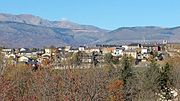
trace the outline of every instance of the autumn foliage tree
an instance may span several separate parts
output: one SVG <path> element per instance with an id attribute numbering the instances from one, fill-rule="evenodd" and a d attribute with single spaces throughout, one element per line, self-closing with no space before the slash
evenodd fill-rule
<path id="1" fill-rule="evenodd" d="M 109 96 L 108 100 L 113 101 L 125 101 L 123 100 L 124 98 L 123 99 L 124 94 L 123 96 L 123 90 L 122 92 L 123 88 L 123 81 L 121 80 L 116 80 L 112 82 L 108 85 L 109 95 Z"/>
<path id="2" fill-rule="evenodd" d="M 110 59 L 107 57 L 103 68 L 97 68 L 98 66 L 94 68 L 73 68 L 60 69 L 48 68 L 49 66 L 52 67 L 51 63 L 45 62 L 44 68 L 42 65 L 42 68 L 36 71 L 32 71 L 30 67 L 25 64 L 21 63 L 14 65 L 9 64 L 11 63 L 5 63 L 3 68 L 3 72 L 0 76 L 0 100 L 3 101 L 154 101 L 159 100 L 160 96 L 159 95 L 163 96 L 164 100 L 173 99 L 172 94 L 169 92 L 179 87 L 179 77 L 177 63 L 176 66 L 176 71 L 172 70 L 175 65 L 165 64 L 167 65 L 160 66 L 156 61 L 152 61 L 147 67 L 134 67 L 132 57 L 122 57 L 118 64 L 112 64 L 111 55 L 109 55 Z M 68 66 L 75 65 L 74 62 L 75 60 L 78 64 L 79 57 L 82 54 L 74 54 L 74 61 L 71 60 L 72 54 L 68 55 L 71 56 L 68 61 L 66 61 Z M 174 74 L 177 74 L 176 81 L 174 81 Z M 93 67 L 93 64 L 89 63 L 90 67 Z M 107 65 L 111 68 L 107 70 Z"/>

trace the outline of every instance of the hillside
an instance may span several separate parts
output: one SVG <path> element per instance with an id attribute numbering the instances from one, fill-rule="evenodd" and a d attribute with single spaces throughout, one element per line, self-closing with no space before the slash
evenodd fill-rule
<path id="1" fill-rule="evenodd" d="M 68 21 L 50 21 L 31 15 L 16 15 L 4 14 L 0 14 L 0 31 L 1 39 L 0 37 L 1 42 L 0 44 L 1 46 L 18 47 L 40 47 L 52 45 L 57 46 L 68 45 L 66 44 L 73 45 L 80 45 L 88 44 L 92 42 L 97 41 L 100 37 L 104 37 L 105 33 L 109 32 L 108 31 L 94 26 L 88 25 L 82 25 Z"/>
<path id="2" fill-rule="evenodd" d="M 162 42 L 163 40 L 167 40 L 171 42 L 180 42 L 179 40 L 180 36 L 180 27 L 170 28 L 164 28 L 152 26 L 144 26 L 140 27 L 125 27 L 119 28 L 115 30 L 109 32 L 106 37 L 103 38 L 95 42 L 96 43 L 102 43 L 115 44 L 120 43 L 137 42 Z"/>
<path id="3" fill-rule="evenodd" d="M 83 25 L 79 24 L 69 21 L 65 20 L 61 21 L 51 21 L 35 16 L 26 14 L 16 15 L 6 14 L 0 13 L 0 44 L 1 46 L 16 47 L 40 47 L 54 45 L 54 46 L 73 45 L 80 45 L 109 44 L 119 44 L 131 42 L 148 42 L 157 41 L 161 42 L 163 40 L 167 40 L 171 42 L 179 42 L 180 36 L 180 27 L 170 28 L 164 28 L 153 26 L 130 27 L 122 27 L 111 31 L 99 28 L 95 26 L 89 25 Z"/>

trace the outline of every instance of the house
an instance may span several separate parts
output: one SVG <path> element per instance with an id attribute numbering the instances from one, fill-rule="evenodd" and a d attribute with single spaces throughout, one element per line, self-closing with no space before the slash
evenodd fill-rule
<path id="1" fill-rule="evenodd" d="M 157 51 L 155 52 L 160 51 L 161 51 L 163 46 L 165 45 L 157 44 L 143 44 L 142 46 L 143 48 L 147 48 L 148 50 L 148 52 Z"/>
<path id="2" fill-rule="evenodd" d="M 128 45 L 123 45 L 121 46 L 125 49 L 123 50 L 128 50 Z"/>
<path id="3" fill-rule="evenodd" d="M 6 53 L 5 58 L 9 60 L 7 61 L 11 64 L 16 64 L 17 62 L 17 58 L 16 54 L 12 53 L 13 54 L 7 54 Z"/>
<path id="4" fill-rule="evenodd" d="M 72 47 L 67 51 L 71 53 L 75 53 L 79 52 L 79 49 L 74 47 Z"/>
<path id="5" fill-rule="evenodd" d="M 16 55 L 20 56 L 24 56 L 29 58 L 36 57 L 38 56 L 37 52 L 33 52 L 29 50 L 23 51 L 25 50 L 21 51 L 18 51 L 20 52 Z"/>
<path id="6" fill-rule="evenodd" d="M 46 48 L 44 49 L 45 53 L 45 54 L 52 55 L 52 49 L 50 48 Z"/>
<path id="7" fill-rule="evenodd" d="M 79 51 L 85 51 L 85 46 L 79 46 L 78 50 L 79 48 Z"/>
<path id="8" fill-rule="evenodd" d="M 65 49 L 65 47 L 58 47 L 57 49 L 58 53 L 63 52 Z"/>
<path id="9" fill-rule="evenodd" d="M 147 53 L 143 53 L 145 54 L 142 54 L 142 59 L 148 59 L 152 56 L 151 55 Z"/>
<path id="10" fill-rule="evenodd" d="M 9 58 L 15 59 L 16 57 L 16 55 L 12 53 L 13 54 L 5 55 L 8 59 Z"/>
<path id="11" fill-rule="evenodd" d="M 24 48 L 19 48 L 19 52 L 26 51 L 28 49 Z"/>
<path id="12" fill-rule="evenodd" d="M 94 52 L 95 52 L 99 53 L 100 51 L 101 50 L 97 47 L 88 47 L 90 48 L 85 48 L 84 52 L 85 50 L 85 53 L 90 54 Z"/>
<path id="13" fill-rule="evenodd" d="M 4 48 L 3 50 L 2 48 L 2 53 L 6 55 L 7 54 L 12 54 L 13 53 L 13 49 L 8 48 Z"/>
<path id="14" fill-rule="evenodd" d="M 58 49 L 53 47 L 49 47 L 51 48 L 45 48 L 44 50 L 44 54 L 47 54 L 51 56 L 55 55 L 58 51 Z"/>
<path id="15" fill-rule="evenodd" d="M 125 50 L 124 52 L 123 50 L 123 55 L 125 55 L 130 56 L 136 59 L 138 56 L 136 50 Z"/>
<path id="16" fill-rule="evenodd" d="M 146 48 L 141 48 L 141 54 L 147 54 L 148 53 L 148 49 Z"/>
<path id="17" fill-rule="evenodd" d="M 30 59 L 28 57 L 22 56 L 18 58 L 18 62 L 28 62 Z"/>
<path id="18" fill-rule="evenodd" d="M 112 53 L 116 48 L 117 47 L 115 47 L 103 47 L 101 48 L 102 54 Z"/>
<path id="19" fill-rule="evenodd" d="M 122 56 L 123 55 L 123 51 L 126 50 L 122 47 L 117 47 L 112 53 L 113 56 Z"/>
<path id="20" fill-rule="evenodd" d="M 25 52 L 30 50 L 27 48 L 20 48 L 19 51 L 21 52 Z"/>
<path id="21" fill-rule="evenodd" d="M 90 50 L 91 53 L 95 52 L 99 53 L 100 51 L 101 50 L 97 47 L 91 47 Z"/>
<path id="22" fill-rule="evenodd" d="M 128 45 L 128 50 L 135 50 L 139 48 L 141 48 L 141 44 L 137 43 L 132 43 Z"/>
<path id="23" fill-rule="evenodd" d="M 45 53 L 45 50 L 44 49 L 40 49 L 36 51 L 37 56 L 38 55 L 41 55 Z"/>
<path id="24" fill-rule="evenodd" d="M 64 49 L 67 53 L 71 48 L 71 46 L 65 46 L 65 49 Z"/>

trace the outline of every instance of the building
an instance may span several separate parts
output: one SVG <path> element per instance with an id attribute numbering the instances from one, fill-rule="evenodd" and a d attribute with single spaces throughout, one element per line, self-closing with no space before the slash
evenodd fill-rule
<path id="1" fill-rule="evenodd" d="M 52 53 L 52 49 L 50 48 L 45 48 L 45 54 L 51 55 Z"/>
<path id="2" fill-rule="evenodd" d="M 128 45 L 128 50 L 135 50 L 139 48 L 141 48 L 141 44 L 137 43 L 132 43 Z"/>
<path id="3" fill-rule="evenodd" d="M 94 52 L 95 52 L 99 53 L 100 51 L 101 50 L 97 47 L 88 47 L 90 48 L 85 48 L 85 53 L 90 54 Z"/>
<path id="4" fill-rule="evenodd" d="M 4 48 L 3 50 L 2 48 L 2 53 L 6 55 L 8 54 L 12 54 L 13 53 L 13 49 L 8 48 Z"/>
<path id="5" fill-rule="evenodd" d="M 76 53 L 80 51 L 78 50 L 80 49 L 72 47 L 67 51 L 71 53 Z"/>
<path id="6" fill-rule="evenodd" d="M 147 54 L 148 53 L 148 49 L 146 48 L 141 48 L 141 54 Z"/>
<path id="7" fill-rule="evenodd" d="M 125 55 L 130 56 L 136 59 L 138 56 L 136 50 L 125 50 L 124 52 L 123 50 L 123 55 Z"/>
<path id="8" fill-rule="evenodd" d="M 163 46 L 159 44 L 160 45 L 156 44 L 144 44 L 143 43 L 142 48 L 147 48 L 148 50 L 148 52 L 157 51 L 161 51 Z"/>
<path id="9" fill-rule="evenodd" d="M 115 47 L 105 47 L 101 48 L 101 50 L 102 54 L 106 54 L 111 53 L 117 48 Z"/>
<path id="10" fill-rule="evenodd" d="M 128 45 L 122 45 L 122 47 L 126 50 L 128 50 Z"/>
<path id="11" fill-rule="evenodd" d="M 112 55 L 115 56 L 122 56 L 123 55 L 123 51 L 126 50 L 122 47 L 118 47 L 113 51 Z"/>
<path id="12" fill-rule="evenodd" d="M 64 49 L 67 53 L 71 48 L 71 46 L 65 46 L 65 49 Z"/>
<path id="13" fill-rule="evenodd" d="M 29 58 L 24 56 L 22 56 L 18 58 L 18 62 L 28 62 L 29 60 Z"/>
<path id="14" fill-rule="evenodd" d="M 78 50 L 79 48 L 79 51 L 85 51 L 85 46 L 79 46 Z"/>

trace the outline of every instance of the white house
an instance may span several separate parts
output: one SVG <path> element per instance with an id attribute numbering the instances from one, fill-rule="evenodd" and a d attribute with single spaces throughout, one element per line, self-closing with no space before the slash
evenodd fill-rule
<path id="1" fill-rule="evenodd" d="M 24 56 L 22 56 L 18 58 L 18 62 L 28 62 L 29 60 L 29 58 Z"/>
<path id="2" fill-rule="evenodd" d="M 76 53 L 80 51 L 79 50 L 78 48 L 71 48 L 71 50 L 70 48 L 68 52 L 72 53 Z"/>
<path id="3" fill-rule="evenodd" d="M 128 49 L 130 50 L 134 50 L 140 48 L 141 48 L 141 44 L 137 43 L 132 43 L 128 45 Z"/>
<path id="4" fill-rule="evenodd" d="M 68 51 L 71 49 L 71 46 L 65 46 L 65 49 L 63 50 Z"/>
<path id="5" fill-rule="evenodd" d="M 148 49 L 146 48 L 142 48 L 141 50 L 141 54 L 147 54 L 148 53 Z"/>
<path id="6" fill-rule="evenodd" d="M 59 47 L 56 49 L 60 52 L 64 51 L 65 47 Z"/>
<path id="7" fill-rule="evenodd" d="M 16 55 L 14 54 L 10 54 L 8 55 L 4 55 L 8 58 L 12 58 L 15 59 L 16 57 Z"/>
<path id="8" fill-rule="evenodd" d="M 128 46 L 126 45 L 122 45 L 122 47 L 126 50 L 128 50 Z"/>
<path id="9" fill-rule="evenodd" d="M 116 48 L 112 53 L 113 56 L 122 56 L 123 54 L 124 48 L 122 47 L 118 48 Z"/>
<path id="10" fill-rule="evenodd" d="M 90 49 L 91 53 L 94 52 L 98 52 L 99 54 L 100 50 L 100 49 L 96 47 L 91 47 Z"/>
<path id="11" fill-rule="evenodd" d="M 95 52 L 99 53 L 100 51 L 100 49 L 96 47 L 88 47 L 90 48 L 85 48 L 84 52 L 85 50 L 85 53 L 89 54 Z"/>
<path id="12" fill-rule="evenodd" d="M 79 48 L 79 51 L 85 51 L 85 46 L 79 46 L 78 50 Z"/>
<path id="13" fill-rule="evenodd" d="M 11 54 L 13 51 L 13 49 L 5 48 L 6 49 L 2 49 L 2 53 L 5 54 Z"/>
<path id="14" fill-rule="evenodd" d="M 27 48 L 20 48 L 19 50 L 20 52 L 24 52 L 28 50 Z"/>
<path id="15" fill-rule="evenodd" d="M 52 53 L 52 49 L 50 48 L 45 48 L 45 54 L 51 55 Z"/>

